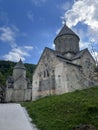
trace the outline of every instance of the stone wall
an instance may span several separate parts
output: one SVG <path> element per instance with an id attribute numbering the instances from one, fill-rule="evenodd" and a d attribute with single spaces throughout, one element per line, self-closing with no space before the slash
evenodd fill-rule
<path id="1" fill-rule="evenodd" d="M 83 86 L 83 82 L 81 74 L 81 67 L 76 66 L 70 63 L 65 62 L 61 62 L 63 63 L 58 64 L 55 69 L 55 73 L 56 87 L 56 94 L 62 94 L 68 92 L 74 91 L 78 89 L 83 89 L 82 86 Z"/>
<path id="2" fill-rule="evenodd" d="M 81 65 L 82 66 L 82 70 L 83 76 L 85 79 L 86 80 L 93 80 L 94 70 L 95 66 L 95 62 L 91 55 L 88 51 L 86 51 L 81 58 L 75 60 L 72 62 L 78 65 Z"/>
<path id="3" fill-rule="evenodd" d="M 31 89 L 18 89 L 10 88 L 6 90 L 6 96 L 5 100 L 6 98 L 5 102 L 16 102 L 29 101 L 31 100 L 31 91 L 32 93 Z"/>
<path id="4" fill-rule="evenodd" d="M 27 81 L 28 80 L 24 79 L 24 77 L 20 77 L 17 81 L 13 81 L 15 82 L 11 85 L 12 84 L 7 82 L 6 92 L 5 96 L 6 94 L 5 101 L 6 102 L 17 102 L 26 101 L 30 101 L 31 99 L 32 93 L 31 95 L 32 91 L 32 90 L 31 86 L 29 89 L 27 86 Z"/>
<path id="5" fill-rule="evenodd" d="M 71 61 L 61 57 L 55 55 L 54 53 L 55 51 L 50 50 L 52 49 L 45 49 L 44 53 L 42 55 L 37 67 L 33 76 L 33 80 L 32 87 L 33 85 L 32 92 L 32 100 L 35 100 L 42 97 L 57 94 L 62 94 L 64 93 L 73 91 L 78 90 L 84 89 L 92 86 L 96 84 L 91 80 L 91 73 L 93 73 L 93 68 L 95 64 L 95 63 L 92 57 L 88 51 L 85 52 L 82 57 L 77 59 L 72 62 Z"/>
<path id="6" fill-rule="evenodd" d="M 6 88 L 5 97 L 5 102 L 9 102 L 13 100 L 12 99 L 13 88 Z"/>
<path id="7" fill-rule="evenodd" d="M 14 80 L 16 80 L 20 77 L 22 76 L 22 77 L 26 78 L 26 70 L 24 69 L 19 69 L 21 68 L 17 69 L 14 69 L 13 72 L 13 76 Z"/>
<path id="8" fill-rule="evenodd" d="M 26 79 L 22 76 L 20 77 L 16 80 L 14 81 L 14 85 L 13 83 L 15 89 L 27 89 L 27 83 Z"/>
<path id="9" fill-rule="evenodd" d="M 55 78 L 54 80 L 55 67 L 59 62 L 58 58 L 55 55 L 53 51 L 47 48 L 46 48 L 43 54 L 42 55 L 37 67 L 33 76 L 33 80 L 32 87 L 33 85 L 32 92 L 32 100 L 34 100 L 40 97 L 51 95 L 55 93 Z"/>
<path id="10" fill-rule="evenodd" d="M 57 52 L 58 51 L 62 53 L 69 52 L 75 53 L 79 52 L 79 40 L 77 36 L 73 35 L 69 35 L 65 34 L 67 35 L 63 35 L 61 36 L 56 38 L 54 42 L 55 42 L 55 47 Z"/>

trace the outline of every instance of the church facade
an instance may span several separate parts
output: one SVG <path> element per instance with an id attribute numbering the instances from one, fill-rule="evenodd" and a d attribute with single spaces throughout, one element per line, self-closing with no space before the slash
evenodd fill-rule
<path id="1" fill-rule="evenodd" d="M 92 56 L 87 48 L 83 50 L 80 51 L 79 46 L 79 37 L 66 25 L 65 24 L 59 33 L 56 37 L 54 41 L 55 46 L 55 50 L 53 50 L 51 49 L 46 47 L 43 52 L 40 58 L 36 69 L 33 75 L 32 90 L 32 100 L 35 100 L 40 98 L 43 97 L 56 94 L 61 94 L 72 91 L 84 89 L 92 86 L 96 84 L 93 79 L 94 68 L 95 66 L 95 62 Z"/>
<path id="2" fill-rule="evenodd" d="M 20 60 L 15 66 L 13 70 L 13 75 L 8 77 L 7 81 L 6 82 L 5 98 L 5 102 L 17 102 L 26 101 L 30 101 L 32 96 L 32 86 L 29 80 L 29 79 L 26 78 L 26 69 L 22 61 Z"/>

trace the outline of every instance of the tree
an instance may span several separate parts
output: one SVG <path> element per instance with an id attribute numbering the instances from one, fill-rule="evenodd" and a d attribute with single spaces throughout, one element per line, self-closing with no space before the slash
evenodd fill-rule
<path id="1" fill-rule="evenodd" d="M 4 85 L 5 85 L 5 78 L 0 71 L 0 87 Z"/>
<path id="2" fill-rule="evenodd" d="M 91 42 L 91 44 L 90 44 L 90 50 L 93 57 L 94 57 L 96 64 L 96 65 L 98 67 L 98 50 L 97 50 L 98 49 L 96 45 L 94 42 Z M 97 49 L 96 49 L 97 48 Z"/>

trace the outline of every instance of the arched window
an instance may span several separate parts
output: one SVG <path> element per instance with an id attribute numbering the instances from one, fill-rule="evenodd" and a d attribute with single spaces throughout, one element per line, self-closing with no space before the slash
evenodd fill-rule
<path id="1" fill-rule="evenodd" d="M 49 72 L 50 71 L 46 70 L 44 72 L 44 78 L 47 77 L 49 77 Z"/>
<path id="2" fill-rule="evenodd" d="M 47 73 L 47 77 L 49 77 L 49 71 L 47 70 L 46 69 Z"/>
<path id="3" fill-rule="evenodd" d="M 44 70 L 44 79 L 46 76 L 46 72 Z"/>

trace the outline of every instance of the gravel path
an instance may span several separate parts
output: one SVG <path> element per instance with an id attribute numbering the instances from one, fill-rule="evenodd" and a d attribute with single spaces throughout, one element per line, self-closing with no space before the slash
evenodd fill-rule
<path id="1" fill-rule="evenodd" d="M 29 120 L 28 116 L 26 112 L 21 106 L 20 104 L 0 104 L 0 130 L 36 130 L 38 129 L 34 126 L 36 125 L 32 125 Z"/>

